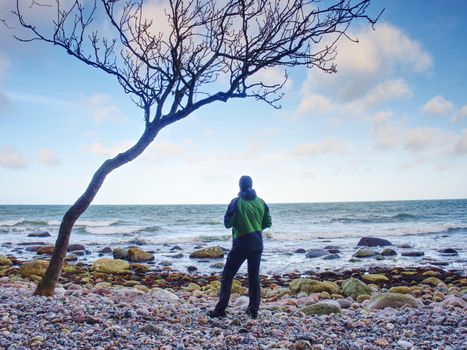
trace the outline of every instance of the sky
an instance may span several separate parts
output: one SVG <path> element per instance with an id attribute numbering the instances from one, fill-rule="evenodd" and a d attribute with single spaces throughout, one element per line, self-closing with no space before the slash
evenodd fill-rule
<path id="1" fill-rule="evenodd" d="M 337 73 L 330 76 L 315 69 L 288 68 L 289 79 L 285 87 L 280 111 L 258 101 L 241 99 L 207 106 L 189 117 L 162 130 L 151 146 L 137 159 L 110 174 L 95 199 L 94 204 L 139 204 L 226 203 L 237 194 L 239 176 L 246 174 L 252 176 L 257 194 L 269 203 L 400 200 L 467 198 L 467 40 L 467 1 L 421 0 L 373 0 L 369 12 L 375 14 L 385 9 L 374 29 L 361 23 L 348 29 L 350 36 L 359 40 L 358 44 L 344 39 L 338 44 Z M 56 47 L 40 42 L 21 43 L 11 38 L 16 28 L 10 29 L 0 24 L 0 187 L 0 204 L 71 204 L 79 197 L 101 163 L 136 142 L 145 127 L 142 113 L 112 77 L 83 64 Z M 9 18 L 10 0 L 0 0 L 0 18 Z M 269 70 L 264 79 L 280 79 L 284 71 Z M 32 19 L 44 21 L 40 15 Z"/>

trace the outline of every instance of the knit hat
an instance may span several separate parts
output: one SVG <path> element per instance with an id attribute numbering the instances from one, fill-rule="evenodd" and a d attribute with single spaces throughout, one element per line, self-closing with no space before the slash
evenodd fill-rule
<path id="1" fill-rule="evenodd" d="M 250 176 L 245 175 L 240 178 L 239 183 L 240 189 L 243 190 L 251 189 L 253 184 L 252 179 Z"/>

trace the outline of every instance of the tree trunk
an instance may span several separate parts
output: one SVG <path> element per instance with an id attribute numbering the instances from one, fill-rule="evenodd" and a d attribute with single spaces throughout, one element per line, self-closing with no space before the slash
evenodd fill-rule
<path id="1" fill-rule="evenodd" d="M 95 173 L 85 192 L 81 196 L 67 211 L 62 220 L 52 256 L 48 267 L 42 279 L 37 286 L 35 293 L 36 295 L 49 296 L 53 295 L 58 280 L 60 276 L 67 250 L 72 229 L 75 223 L 89 206 L 102 185 L 107 175 L 117 168 L 137 158 L 149 145 L 154 139 L 160 129 L 153 126 L 149 126 L 145 130 L 142 136 L 133 147 L 111 159 L 106 160 Z"/>

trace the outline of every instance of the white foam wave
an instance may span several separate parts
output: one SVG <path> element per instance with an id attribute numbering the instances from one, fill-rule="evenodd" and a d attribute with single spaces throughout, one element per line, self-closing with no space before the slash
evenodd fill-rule
<path id="1" fill-rule="evenodd" d="M 20 224 L 24 222 L 24 219 L 19 219 L 17 220 L 4 220 L 0 221 L 0 226 L 8 227 L 12 227 Z"/>
<path id="2" fill-rule="evenodd" d="M 120 234 L 124 235 L 141 232 L 140 231 L 145 228 L 144 227 L 138 226 L 118 226 L 114 227 L 110 226 L 86 226 L 85 229 L 86 232 L 91 234 L 100 235 L 118 235 Z"/>
<path id="3" fill-rule="evenodd" d="M 458 230 L 467 229 L 467 224 L 453 223 L 445 223 L 443 224 L 431 224 L 412 226 L 401 226 L 393 227 L 389 226 L 379 227 L 372 226 L 370 230 L 368 227 L 354 228 L 350 231 L 341 230 L 336 232 L 336 231 L 319 230 L 313 231 L 295 233 L 285 232 L 278 232 L 274 231 L 271 238 L 276 241 L 286 241 L 309 240 L 315 238 L 345 238 L 369 236 L 388 236 L 386 237 L 398 236 L 426 235 L 440 233 L 449 233 Z"/>
<path id="4" fill-rule="evenodd" d="M 110 226 L 114 224 L 118 223 L 119 220 L 117 219 L 110 219 L 112 220 L 98 221 L 94 221 L 78 220 L 75 225 L 79 226 L 94 227 L 101 227 Z"/>

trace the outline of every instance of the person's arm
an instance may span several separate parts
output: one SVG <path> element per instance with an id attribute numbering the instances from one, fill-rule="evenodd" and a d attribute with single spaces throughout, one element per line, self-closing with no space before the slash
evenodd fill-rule
<path id="1" fill-rule="evenodd" d="M 228 206 L 227 210 L 224 216 L 224 225 L 226 228 L 230 228 L 234 226 L 235 220 L 238 197 L 233 199 L 232 200 Z"/>
<path id="2" fill-rule="evenodd" d="M 268 205 L 265 202 L 264 205 L 265 209 L 262 222 L 262 229 L 268 228 L 272 226 L 272 220 L 270 214 Z"/>

